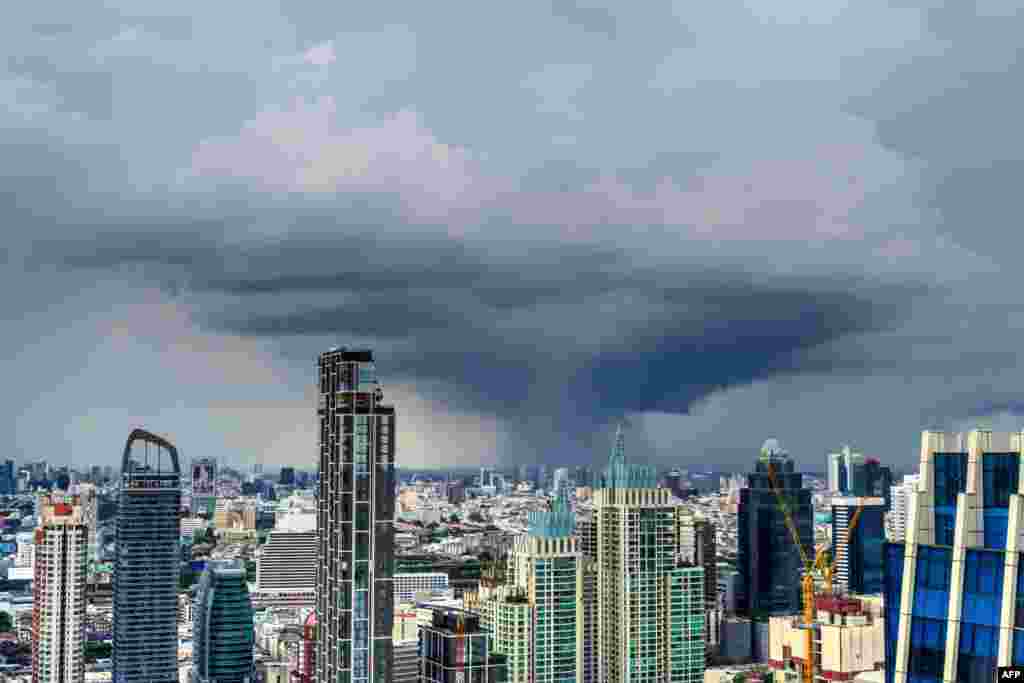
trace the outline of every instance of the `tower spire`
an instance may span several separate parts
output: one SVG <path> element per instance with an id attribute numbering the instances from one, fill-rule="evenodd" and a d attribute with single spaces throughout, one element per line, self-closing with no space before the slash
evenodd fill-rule
<path id="1" fill-rule="evenodd" d="M 625 436 L 620 422 L 617 427 L 615 437 L 615 441 L 610 464 L 613 466 L 618 463 L 625 464 Z"/>

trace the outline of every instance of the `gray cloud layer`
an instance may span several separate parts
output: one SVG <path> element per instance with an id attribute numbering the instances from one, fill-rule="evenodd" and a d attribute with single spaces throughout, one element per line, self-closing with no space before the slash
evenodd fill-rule
<path id="1" fill-rule="evenodd" d="M 463 8 L 454 17 L 423 8 L 359 8 L 246 7 L 218 6 L 141 4 L 65 17 L 28 5 L 0 30 L 7 71 L 0 65 L 0 221 L 9 226 L 6 250 L 9 322 L 7 410 L 15 452 L 88 443 L 84 457 L 110 461 L 131 419 L 163 420 L 195 448 L 300 462 L 312 442 L 305 389 L 315 351 L 336 343 L 368 343 L 378 350 L 381 372 L 420 413 L 409 448 L 421 462 L 492 459 L 585 461 L 604 449 L 608 424 L 633 415 L 640 456 L 742 463 L 765 437 L 775 435 L 809 463 L 841 439 L 899 463 L 910 463 L 918 429 L 1019 414 L 1019 303 L 1014 280 L 1016 191 L 1024 158 L 1017 133 L 1021 8 L 837 1 L 812 3 L 619 4 L 557 1 L 546 7 Z M 161 394 L 193 408 L 169 413 L 153 401 L 145 411 L 122 396 L 133 367 L 172 367 Z M 57 328 L 83 378 L 30 372 Z M 45 427 L 57 394 L 95 403 L 88 429 L 75 420 L 58 436 Z M 224 356 L 190 347 L 222 344 L 246 358 L 214 387 L 209 372 L 184 373 Z M 274 367 L 263 401 L 279 400 L 279 409 L 253 408 L 246 376 Z M 459 453 L 458 438 L 430 442 L 431 423 L 464 432 L 474 445 Z M 243 424 L 252 417 L 265 426 L 257 439 L 212 424 Z M 178 345 L 146 341 L 157 322 Z M 110 339 L 132 339 L 120 365 Z"/>

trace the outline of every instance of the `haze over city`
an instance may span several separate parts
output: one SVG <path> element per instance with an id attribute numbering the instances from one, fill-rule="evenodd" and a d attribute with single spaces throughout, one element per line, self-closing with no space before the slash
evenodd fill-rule
<path id="1" fill-rule="evenodd" d="M 921 429 L 1020 428 L 1020 287 L 1013 275 L 1020 246 L 1017 195 L 1022 166 L 1019 44 L 1024 16 L 1015 3 L 847 2 L 585 2 L 446 4 L 120 3 L 22 3 L 9 7 L 0 28 L 0 225 L 4 226 L 0 405 L 10 458 L 117 465 L 127 431 L 141 425 L 170 436 L 185 456 L 316 467 L 315 355 L 334 345 L 372 346 L 381 381 L 399 416 L 398 466 L 604 462 L 615 424 L 631 422 L 631 458 L 677 466 L 748 465 L 766 437 L 777 437 L 801 465 L 820 470 L 825 454 L 845 441 L 900 468 L 917 459 Z"/>

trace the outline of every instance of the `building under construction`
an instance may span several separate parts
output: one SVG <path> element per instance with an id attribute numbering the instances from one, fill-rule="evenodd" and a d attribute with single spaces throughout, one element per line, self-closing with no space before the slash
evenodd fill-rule
<path id="1" fill-rule="evenodd" d="M 805 680 L 808 665 L 814 681 L 849 681 L 862 672 L 882 669 L 884 665 L 884 632 L 880 606 L 877 601 L 826 595 L 815 598 L 816 617 L 811 625 L 805 624 L 801 616 L 769 618 L 769 664 L 774 674 L 774 683 L 794 683 Z M 807 651 L 807 630 L 812 632 L 810 657 Z"/>

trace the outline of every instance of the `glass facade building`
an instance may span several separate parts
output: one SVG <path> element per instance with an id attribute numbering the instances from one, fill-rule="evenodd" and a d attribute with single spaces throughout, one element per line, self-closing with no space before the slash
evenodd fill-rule
<path id="1" fill-rule="evenodd" d="M 652 468 L 626 462 L 624 440 L 620 430 L 600 487 L 594 493 L 594 521 L 596 528 L 596 542 L 597 650 L 598 680 L 604 683 L 699 683 L 704 678 L 704 589 L 702 568 L 680 567 L 676 528 L 678 509 L 668 489 L 657 487 L 657 475 Z"/>
<path id="2" fill-rule="evenodd" d="M 193 608 L 193 660 L 192 683 L 250 683 L 255 680 L 253 657 L 254 640 L 253 609 L 247 586 L 245 569 L 240 561 L 215 561 L 209 563 L 199 583 Z"/>
<path id="3" fill-rule="evenodd" d="M 919 478 L 909 505 L 905 543 L 887 543 L 884 548 L 884 590 L 886 625 L 886 683 L 990 682 L 995 679 L 997 666 L 1024 665 L 1024 573 L 1019 571 L 1022 558 L 1021 534 L 1024 530 L 1020 463 L 1024 449 L 1024 433 L 996 433 L 981 430 L 962 434 L 923 432 Z"/>
<path id="4" fill-rule="evenodd" d="M 177 655 L 178 643 L 177 617 L 180 558 L 180 539 L 179 513 L 181 502 L 181 474 L 176 447 L 164 439 L 142 430 L 133 430 L 124 449 L 116 526 L 116 557 L 113 581 L 113 682 L 118 683 L 177 683 L 179 679 Z"/>
<path id="5" fill-rule="evenodd" d="M 769 440 L 763 447 L 754 471 L 748 475 L 748 487 L 740 491 L 737 527 L 738 540 L 737 569 L 740 575 L 737 599 L 737 612 L 756 619 L 774 615 L 796 614 L 801 610 L 800 578 L 804 569 L 799 551 L 786 524 L 785 516 L 771 482 L 769 467 L 774 468 L 777 485 L 797 528 L 801 543 L 805 549 L 814 549 L 814 517 L 810 490 L 803 487 L 803 475 L 796 472 L 792 458 L 773 440 Z"/>
<path id="6" fill-rule="evenodd" d="M 836 571 L 833 579 L 835 587 L 844 593 L 865 594 L 881 594 L 883 589 L 883 545 L 885 541 L 885 507 L 883 498 L 832 498 L 832 545 L 834 550 Z M 855 528 L 850 533 L 850 526 L 859 507 L 861 511 Z"/>
<path id="7" fill-rule="evenodd" d="M 316 648 L 316 680 L 334 683 L 391 683 L 392 652 L 394 541 L 392 524 L 395 502 L 395 408 L 383 403 L 383 393 L 377 379 L 371 350 L 335 349 L 321 354 L 318 365 L 319 473 L 318 520 L 319 539 L 316 593 L 316 613 L 319 626 Z"/>
<path id="8" fill-rule="evenodd" d="M 583 581 L 581 571 L 581 556 L 574 536 L 575 516 L 570 508 L 566 493 L 563 489 L 549 510 L 528 513 L 529 533 L 516 542 L 509 564 L 512 584 L 525 589 L 527 599 L 532 608 L 532 644 L 530 662 L 531 680 L 535 683 L 575 683 L 583 666 Z"/>

